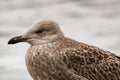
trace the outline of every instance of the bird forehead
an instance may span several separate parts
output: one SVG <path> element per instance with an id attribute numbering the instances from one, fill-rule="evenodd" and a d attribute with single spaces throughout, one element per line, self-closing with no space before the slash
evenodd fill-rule
<path id="1" fill-rule="evenodd" d="M 55 22 L 51 20 L 46 20 L 48 21 L 41 21 L 35 24 L 30 28 L 28 32 L 31 33 L 32 31 L 32 33 L 38 30 L 44 30 L 49 31 L 50 30 L 55 31 L 59 29 L 59 25 Z"/>
<path id="2" fill-rule="evenodd" d="M 48 30 L 46 29 L 50 30 L 48 29 L 54 29 L 58 27 L 59 26 L 55 23 L 43 23 L 39 22 L 41 23 L 37 23 L 33 26 L 35 30 L 36 29 L 43 29 Z"/>

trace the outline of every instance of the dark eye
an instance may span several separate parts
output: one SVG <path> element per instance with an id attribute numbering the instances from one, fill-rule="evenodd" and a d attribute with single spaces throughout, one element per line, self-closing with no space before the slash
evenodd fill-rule
<path id="1" fill-rule="evenodd" d="M 44 30 L 42 29 L 37 29 L 39 30 L 35 31 L 35 33 L 39 34 L 44 32 Z"/>

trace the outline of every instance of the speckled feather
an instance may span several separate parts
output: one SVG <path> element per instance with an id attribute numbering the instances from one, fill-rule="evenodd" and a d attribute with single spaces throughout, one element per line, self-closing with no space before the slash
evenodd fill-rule
<path id="1" fill-rule="evenodd" d="M 28 32 L 23 35 L 22 36 L 13 38 L 9 43 L 15 43 L 18 41 L 22 42 L 21 41 L 29 43 L 31 45 L 28 50 L 26 56 L 26 65 L 29 72 L 33 79 L 34 80 L 120 80 L 120 57 L 119 57 L 108 51 L 106 51 L 90 45 L 76 41 L 69 38 L 65 37 L 59 26 L 56 22 L 49 20 L 44 20 L 46 21 L 42 21 L 34 25 Z"/>
<path id="2" fill-rule="evenodd" d="M 72 40 L 68 38 L 64 38 L 60 40 L 58 40 L 55 42 L 45 44 L 36 46 L 31 46 L 28 51 L 28 54 L 26 58 L 27 66 L 30 73 L 32 77 L 36 80 L 120 80 L 120 60 L 114 56 L 115 55 L 107 51 L 105 51 L 96 47 L 92 46 Z M 33 53 L 34 52 L 36 53 Z"/>

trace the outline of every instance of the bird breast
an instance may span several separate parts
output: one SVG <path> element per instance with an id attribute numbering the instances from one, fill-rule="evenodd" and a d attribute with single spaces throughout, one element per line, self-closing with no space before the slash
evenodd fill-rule
<path id="1" fill-rule="evenodd" d="M 55 55 L 55 53 L 57 53 L 55 48 L 57 48 L 56 46 L 52 46 L 55 44 L 51 45 L 53 44 L 45 44 L 43 45 L 38 45 L 29 47 L 29 48 L 26 55 L 26 64 L 28 71 L 33 78 L 33 79 L 38 80 L 39 80 L 37 76 L 41 77 L 39 78 L 44 78 L 44 80 L 47 80 L 48 76 L 51 75 L 56 74 L 57 72 L 55 68 L 57 67 L 55 66 L 59 66 L 59 64 L 57 60 L 61 58 L 58 58 L 61 56 L 59 55 Z M 50 80 L 50 77 L 49 78 Z"/>

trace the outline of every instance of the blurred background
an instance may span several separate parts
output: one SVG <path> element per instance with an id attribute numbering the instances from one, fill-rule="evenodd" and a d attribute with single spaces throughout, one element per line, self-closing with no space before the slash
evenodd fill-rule
<path id="1" fill-rule="evenodd" d="M 35 23 L 42 20 L 46 19 L 50 19 L 55 21 L 59 23 L 65 35 L 69 37 L 85 43 L 97 46 L 106 50 L 108 50 L 117 54 L 118 55 L 120 55 L 120 0 L 0 0 L 0 80 L 31 80 L 31 78 L 28 73 L 25 64 L 25 55 L 26 51 L 29 46 L 29 44 L 25 43 L 21 44 L 21 43 L 13 45 L 7 45 L 8 40 L 13 37 L 25 33 L 29 27 Z"/>

